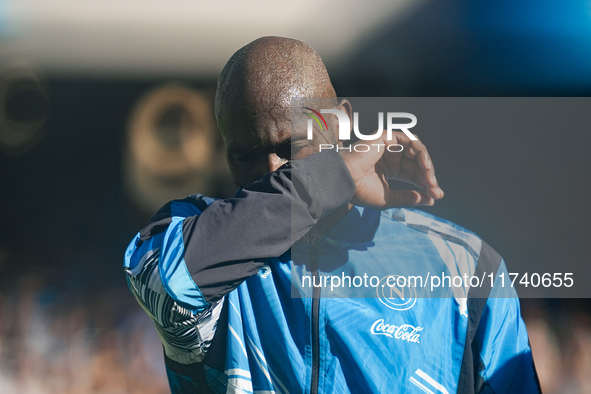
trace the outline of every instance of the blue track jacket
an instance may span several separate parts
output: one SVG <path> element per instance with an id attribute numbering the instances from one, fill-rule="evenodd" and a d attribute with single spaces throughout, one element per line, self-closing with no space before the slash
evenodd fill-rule
<path id="1" fill-rule="evenodd" d="M 354 206 L 336 225 L 323 234 L 310 231 L 319 220 L 349 202 L 355 187 L 339 154 L 325 151 L 288 164 L 240 191 L 234 199 L 215 200 L 199 195 L 167 203 L 129 244 L 124 263 L 130 290 L 154 322 L 163 345 L 171 392 L 181 393 L 540 393 L 527 335 L 515 290 L 511 287 L 504 260 L 478 236 L 450 222 L 417 210 L 405 209 L 376 210 Z"/>

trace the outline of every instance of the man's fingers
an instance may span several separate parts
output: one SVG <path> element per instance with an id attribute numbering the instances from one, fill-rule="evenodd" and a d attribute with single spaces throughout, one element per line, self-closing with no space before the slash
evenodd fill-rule
<path id="1" fill-rule="evenodd" d="M 424 188 L 433 198 L 438 199 L 442 198 L 444 194 L 437 181 L 434 167 L 427 149 L 423 143 L 419 140 L 409 140 L 409 146 L 415 155 L 414 160 L 420 167 L 420 169 L 414 169 L 416 175 L 423 183 L 425 187 Z M 413 162 L 412 161 L 407 159 L 407 161 Z"/>
<path id="2" fill-rule="evenodd" d="M 412 207 L 420 205 L 425 205 L 430 206 L 434 205 L 435 200 L 425 192 L 406 190 L 402 190 L 398 191 L 391 191 L 388 196 L 386 203 L 386 208 L 397 207 Z"/>
<path id="3" fill-rule="evenodd" d="M 438 184 L 434 167 L 427 149 L 423 143 L 419 140 L 412 140 L 403 133 L 394 132 L 397 141 L 403 148 L 403 152 L 384 152 L 383 156 L 376 165 L 376 169 L 386 175 L 387 179 L 395 179 L 412 184 L 420 188 L 429 194 L 432 198 L 437 199 L 443 198 L 444 194 Z"/>
<path id="4" fill-rule="evenodd" d="M 386 140 L 386 135 L 382 136 L 384 144 L 375 144 L 376 149 L 360 151 L 356 149 L 341 153 L 356 184 L 357 189 L 354 199 L 356 204 L 367 206 L 377 206 L 383 208 L 406 206 L 411 207 L 419 205 L 433 205 L 435 200 L 443 197 L 443 192 L 439 187 L 435 175 L 435 171 L 426 148 L 419 140 L 412 140 L 403 133 L 395 133 L 396 143 L 402 145 L 403 151 L 390 151 L 384 148 L 385 144 L 395 142 Z M 423 190 L 389 190 L 387 179 L 397 179 L 414 185 Z"/>
<path id="5" fill-rule="evenodd" d="M 403 169 L 400 174 L 396 179 L 413 185 L 418 187 L 426 191 L 430 188 L 424 184 L 424 182 L 419 174 L 418 176 L 416 170 L 409 170 Z M 419 168 L 418 166 L 415 168 Z"/>
<path id="6" fill-rule="evenodd" d="M 424 166 L 419 165 L 416 161 L 408 158 L 404 158 L 401 166 L 401 170 L 396 178 L 405 182 L 407 182 L 419 187 L 429 193 L 433 198 L 438 199 L 443 197 L 443 192 L 440 188 L 436 179 L 434 167 L 431 164 L 429 169 L 425 169 Z"/>
<path id="7" fill-rule="evenodd" d="M 409 144 L 408 155 L 415 159 L 417 162 L 423 169 L 428 170 L 432 169 L 433 167 L 428 151 L 424 144 L 419 140 L 409 140 Z"/>

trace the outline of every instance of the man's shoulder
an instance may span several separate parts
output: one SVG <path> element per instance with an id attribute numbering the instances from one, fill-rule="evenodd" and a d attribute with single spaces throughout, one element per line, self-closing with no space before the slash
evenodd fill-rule
<path id="1" fill-rule="evenodd" d="M 388 219 L 405 225 L 416 230 L 428 233 L 435 233 L 450 240 L 471 238 L 476 239 L 481 239 L 479 235 L 468 229 L 450 220 L 426 212 L 419 209 L 405 208 L 394 208 L 381 211 L 381 216 Z"/>
<path id="2" fill-rule="evenodd" d="M 145 227 L 140 230 L 140 240 L 143 241 L 165 230 L 176 217 L 182 219 L 200 214 L 217 199 L 198 194 L 194 194 L 184 198 L 170 201 L 163 206 L 154 214 Z"/>
<path id="3" fill-rule="evenodd" d="M 474 257 L 478 257 L 482 248 L 483 242 L 482 238 L 477 234 L 470 230 L 463 227 L 452 221 L 448 220 L 418 209 L 398 208 L 393 208 L 381 212 L 382 222 L 384 224 L 391 223 L 402 224 L 406 228 L 417 231 L 437 243 L 439 240 L 443 242 L 456 244 L 468 250 Z"/>
<path id="4" fill-rule="evenodd" d="M 186 217 L 193 216 L 203 211 L 212 203 L 217 199 L 198 194 L 194 194 L 184 198 L 172 200 L 162 206 L 150 220 L 152 222 L 160 220 L 167 217 Z"/>

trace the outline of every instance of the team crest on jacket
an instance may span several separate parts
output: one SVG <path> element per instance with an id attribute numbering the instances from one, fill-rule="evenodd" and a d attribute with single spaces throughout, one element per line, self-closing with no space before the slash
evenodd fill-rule
<path id="1" fill-rule="evenodd" d="M 417 292 L 412 283 L 403 276 L 397 275 L 390 275 L 381 279 L 376 289 L 377 293 L 377 296 L 382 304 L 394 310 L 402 311 L 410 309 L 415 305 L 417 298 Z"/>

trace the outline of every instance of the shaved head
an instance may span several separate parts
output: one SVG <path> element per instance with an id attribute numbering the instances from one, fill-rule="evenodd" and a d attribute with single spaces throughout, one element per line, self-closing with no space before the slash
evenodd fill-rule
<path id="1" fill-rule="evenodd" d="M 321 102 L 325 109 L 337 105 L 336 95 L 325 66 L 320 57 L 309 45 L 297 40 L 279 37 L 263 37 L 248 44 L 237 51 L 227 62 L 220 75 L 216 92 L 215 111 L 217 122 L 225 141 L 228 155 L 228 161 L 236 182 L 242 187 L 268 172 L 273 171 L 289 158 L 289 149 L 291 134 L 290 115 L 290 104 L 292 99 L 297 97 L 310 98 L 327 98 Z M 263 161 L 266 161 L 265 171 L 262 170 Z"/>
<path id="2" fill-rule="evenodd" d="M 279 37 L 263 37 L 248 44 L 237 51 L 226 64 L 219 77 L 215 103 L 217 123 L 223 123 L 224 117 L 230 115 L 227 111 L 247 110 L 259 116 L 267 111 L 272 117 L 274 113 L 288 110 L 292 97 L 332 97 L 336 103 L 336 95 L 325 66 L 320 57 L 310 46 L 298 40 Z"/>

